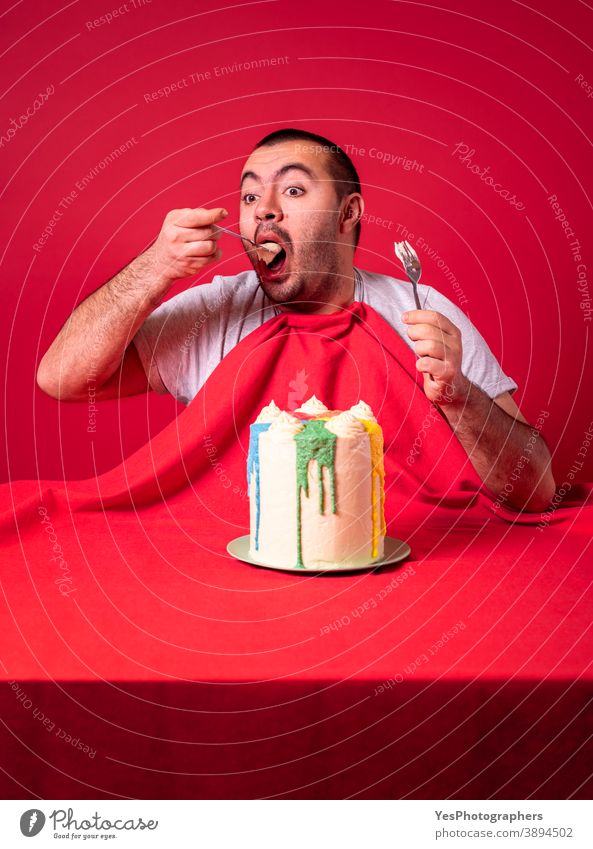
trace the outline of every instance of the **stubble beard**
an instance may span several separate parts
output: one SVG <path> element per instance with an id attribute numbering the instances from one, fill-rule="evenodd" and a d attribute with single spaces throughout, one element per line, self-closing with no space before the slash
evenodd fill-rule
<path id="1" fill-rule="evenodd" d="M 276 304 L 282 303 L 304 312 L 315 309 L 321 304 L 334 303 L 334 296 L 341 290 L 343 283 L 339 274 L 338 247 L 333 225 L 314 234 L 300 244 L 298 251 L 291 255 L 291 264 L 300 267 L 298 271 L 291 269 L 285 281 L 267 282 L 258 276 L 259 282 L 267 297 Z"/>

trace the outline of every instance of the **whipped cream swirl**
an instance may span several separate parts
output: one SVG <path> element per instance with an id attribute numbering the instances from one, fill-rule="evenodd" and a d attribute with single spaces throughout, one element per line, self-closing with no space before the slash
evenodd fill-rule
<path id="1" fill-rule="evenodd" d="M 300 431 L 304 428 L 304 423 L 299 419 L 286 411 L 282 411 L 274 418 L 267 432 L 268 434 L 280 436 L 292 436 Z"/>
<path id="2" fill-rule="evenodd" d="M 311 415 L 316 415 L 324 413 L 328 411 L 328 407 L 314 395 L 309 399 L 300 407 L 295 411 Z"/>
<path id="3" fill-rule="evenodd" d="M 331 432 L 340 437 L 350 437 L 357 436 L 366 432 L 364 427 L 360 420 L 350 411 L 345 411 L 330 419 L 325 423 L 325 427 Z"/>
<path id="4" fill-rule="evenodd" d="M 377 423 L 377 421 L 370 406 L 361 399 L 358 403 L 350 408 L 350 412 L 357 418 Z"/>
<path id="5" fill-rule="evenodd" d="M 281 412 L 280 409 L 272 399 L 269 404 L 263 407 L 256 419 L 256 423 L 271 423 L 275 418 L 279 416 Z"/>

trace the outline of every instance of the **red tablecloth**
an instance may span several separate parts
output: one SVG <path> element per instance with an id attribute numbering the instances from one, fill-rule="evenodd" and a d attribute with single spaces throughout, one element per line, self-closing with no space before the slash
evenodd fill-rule
<path id="1" fill-rule="evenodd" d="M 592 789 L 591 630 L 591 487 L 572 487 L 546 519 L 494 509 L 453 433 L 424 397 L 412 352 L 378 315 L 360 303 L 334 316 L 279 316 L 249 336 L 221 363 L 186 412 L 120 467 L 90 482 L 16 482 L 1 489 L 2 591 L 2 793 L 7 797 L 85 798 L 104 797 L 437 797 L 589 797 Z M 270 397 L 286 408 L 291 384 L 304 369 L 308 388 L 333 408 L 347 408 L 361 397 L 373 407 L 385 433 L 388 532 L 411 543 L 412 555 L 407 562 L 368 573 L 319 576 L 275 572 L 236 562 L 225 553 L 227 541 L 248 531 L 245 461 L 249 424 Z M 421 455 L 407 463 L 415 438 L 423 428 Z"/>

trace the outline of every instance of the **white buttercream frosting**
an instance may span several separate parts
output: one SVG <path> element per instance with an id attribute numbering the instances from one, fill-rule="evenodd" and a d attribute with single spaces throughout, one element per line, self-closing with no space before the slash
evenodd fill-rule
<path id="1" fill-rule="evenodd" d="M 269 404 L 263 407 L 255 421 L 258 423 L 270 423 L 281 414 L 280 409 L 272 399 Z"/>
<path id="2" fill-rule="evenodd" d="M 337 436 L 342 437 L 356 436 L 365 433 L 365 429 L 360 420 L 350 411 L 345 411 L 331 418 L 325 423 L 325 427 Z"/>
<path id="3" fill-rule="evenodd" d="M 362 400 L 360 400 L 357 404 L 351 407 L 349 412 L 351 412 L 356 418 L 365 420 L 373 422 L 377 421 L 371 408 L 367 403 Z"/>
<path id="4" fill-rule="evenodd" d="M 300 407 L 295 411 L 311 415 L 317 415 L 328 411 L 329 408 L 314 395 L 309 399 Z"/>
<path id="5" fill-rule="evenodd" d="M 282 411 L 274 418 L 267 432 L 268 434 L 287 435 L 294 435 L 303 429 L 304 425 L 302 421 L 287 411 Z"/>

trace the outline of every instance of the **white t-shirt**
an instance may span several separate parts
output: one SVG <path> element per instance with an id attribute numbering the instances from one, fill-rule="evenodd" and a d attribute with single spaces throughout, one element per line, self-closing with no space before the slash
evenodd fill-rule
<path id="1" fill-rule="evenodd" d="M 189 404 L 214 369 L 232 348 L 250 333 L 278 314 L 278 309 L 262 290 L 254 269 L 230 277 L 215 276 L 212 282 L 191 288 L 164 302 L 149 315 L 133 339 L 152 389 L 159 393 L 170 393 L 184 404 Z M 492 398 L 517 388 L 517 384 L 505 374 L 483 338 L 460 308 L 432 287 L 418 284 L 421 307 L 438 311 L 450 319 L 461 330 L 463 351 L 462 373 Z M 405 281 L 356 268 L 354 300 L 368 304 L 385 319 L 413 350 L 414 343 L 407 334 L 407 327 L 401 320 L 402 313 L 415 308 L 412 285 Z"/>

